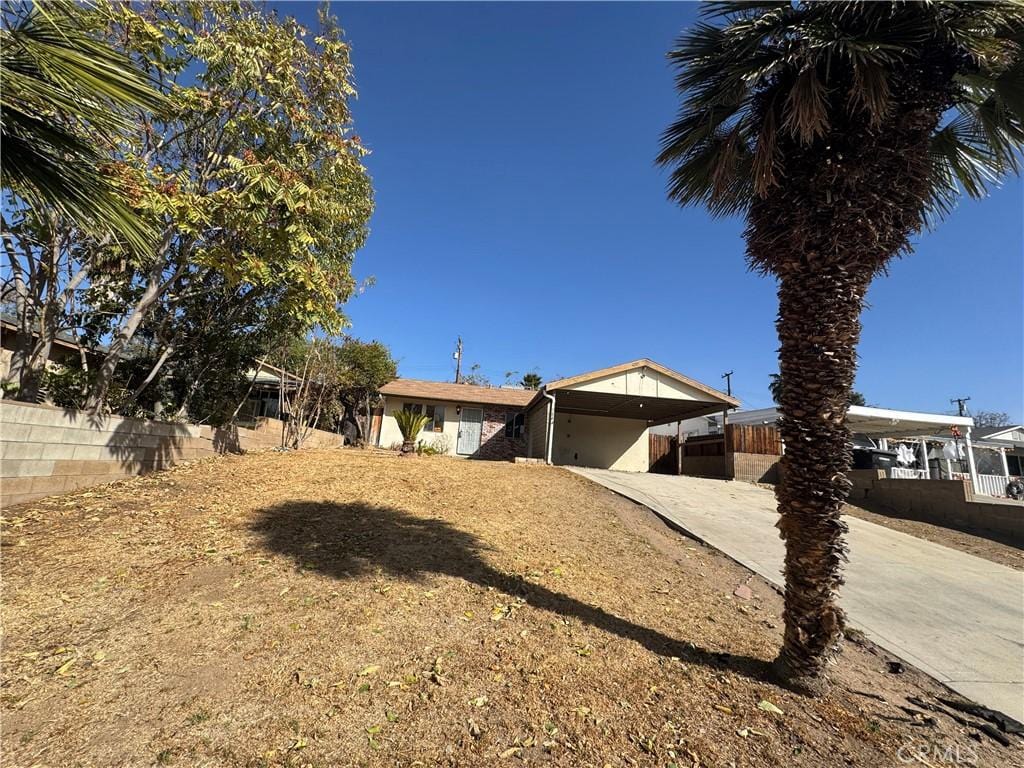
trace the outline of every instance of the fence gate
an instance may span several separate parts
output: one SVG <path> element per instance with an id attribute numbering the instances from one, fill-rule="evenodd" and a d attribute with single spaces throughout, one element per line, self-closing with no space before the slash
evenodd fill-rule
<path id="1" fill-rule="evenodd" d="M 677 456 L 675 448 L 676 438 L 672 436 L 649 433 L 649 471 L 654 473 L 671 474 L 677 474 Z"/>

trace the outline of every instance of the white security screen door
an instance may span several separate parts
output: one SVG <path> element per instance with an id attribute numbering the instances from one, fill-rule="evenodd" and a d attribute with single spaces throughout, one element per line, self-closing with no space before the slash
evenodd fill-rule
<path id="1" fill-rule="evenodd" d="M 462 407 L 461 413 L 457 444 L 457 453 L 463 455 L 470 455 L 476 453 L 480 446 L 482 427 L 482 410 L 478 408 L 472 408 Z"/>

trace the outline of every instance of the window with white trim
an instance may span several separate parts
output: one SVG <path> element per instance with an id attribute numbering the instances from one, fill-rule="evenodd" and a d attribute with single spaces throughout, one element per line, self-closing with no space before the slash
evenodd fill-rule
<path id="1" fill-rule="evenodd" d="M 525 414 L 521 412 L 515 413 L 506 413 L 505 438 L 516 439 L 521 438 L 525 431 Z"/>
<path id="2" fill-rule="evenodd" d="M 403 403 L 403 410 L 407 412 L 411 412 L 419 414 L 426 414 L 428 420 L 422 431 L 429 432 L 443 432 L 444 424 L 445 408 L 441 405 L 431 405 L 419 403 Z"/>

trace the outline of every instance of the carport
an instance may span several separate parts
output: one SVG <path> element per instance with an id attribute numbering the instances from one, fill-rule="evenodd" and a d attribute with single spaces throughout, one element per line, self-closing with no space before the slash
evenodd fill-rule
<path id="1" fill-rule="evenodd" d="M 648 359 L 641 359 L 620 365 L 550 382 L 540 390 L 527 407 L 528 457 L 543 459 L 552 464 L 646 472 L 649 466 L 648 431 L 650 427 L 724 411 L 739 406 L 737 399 Z"/>
<path id="2" fill-rule="evenodd" d="M 886 448 L 890 439 L 917 443 L 917 452 L 921 469 L 898 469 L 893 477 L 908 479 L 930 479 L 928 442 L 953 443 L 957 445 L 962 441 L 965 448 L 963 452 L 967 460 L 969 478 L 976 493 L 986 492 L 982 489 L 976 462 L 972 437 L 973 418 L 966 416 L 957 416 L 903 411 L 863 406 L 850 406 L 847 415 L 847 424 L 851 432 L 875 439 L 881 447 Z M 1003 479 L 999 489 L 1006 486 Z M 957 474 L 949 470 L 950 477 Z"/>

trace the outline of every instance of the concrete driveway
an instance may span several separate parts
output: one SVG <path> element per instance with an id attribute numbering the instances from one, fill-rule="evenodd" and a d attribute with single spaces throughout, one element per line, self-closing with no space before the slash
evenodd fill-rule
<path id="1" fill-rule="evenodd" d="M 850 558 L 840 599 L 851 623 L 874 642 L 971 699 L 1024 722 L 1024 573 L 871 523 L 848 517 Z M 777 533 L 774 494 L 769 490 L 745 483 L 688 477 L 570 468 L 579 474 L 640 503 L 781 587 L 784 545 Z"/>

